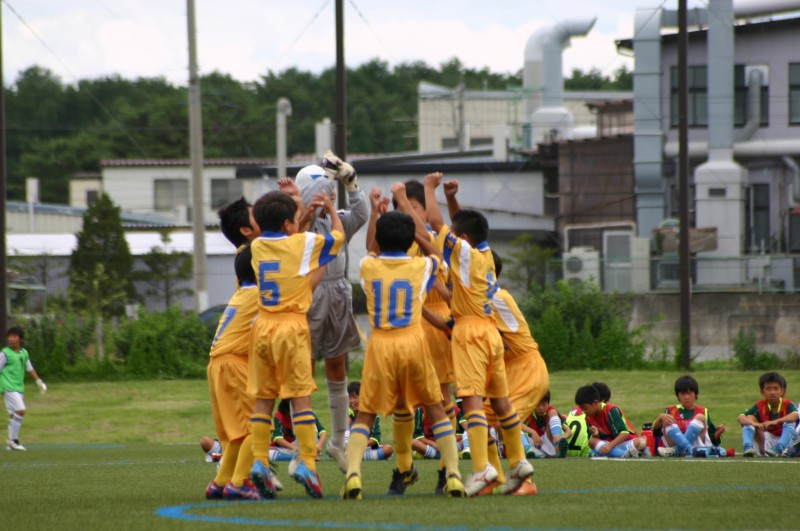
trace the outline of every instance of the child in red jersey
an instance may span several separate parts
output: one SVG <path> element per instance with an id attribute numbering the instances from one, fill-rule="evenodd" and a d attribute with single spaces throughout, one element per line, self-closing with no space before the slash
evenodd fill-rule
<path id="1" fill-rule="evenodd" d="M 564 419 L 559 413 L 557 409 L 550 404 L 551 397 L 549 389 L 544 397 L 534 409 L 533 413 L 525 420 L 523 430 L 530 439 L 534 447 L 548 457 L 557 457 L 562 458 L 566 457 L 568 448 L 568 440 L 571 435 L 571 431 L 564 423 Z"/>
<path id="2" fill-rule="evenodd" d="M 762 375 L 759 379 L 759 385 L 763 399 L 738 416 L 738 420 L 742 427 L 743 450 L 745 457 L 752 457 L 756 455 L 776 457 L 781 455 L 789 447 L 798 419 L 798 411 L 795 405 L 791 401 L 784 398 L 787 385 L 784 377 L 775 372 L 769 372 Z"/>
<path id="3" fill-rule="evenodd" d="M 683 456 L 692 455 L 692 451 L 697 447 L 719 446 L 722 434 L 726 431 L 726 425 L 715 426 L 711 418 L 707 408 L 694 404 L 699 394 L 699 385 L 693 377 L 686 375 L 678 378 L 675 383 L 674 388 L 679 404 L 667 407 L 664 412 L 657 417 L 653 424 L 654 435 L 662 437 L 659 449 L 659 455 L 668 455 Z"/>
<path id="4" fill-rule="evenodd" d="M 590 434 L 589 444 L 595 455 L 621 458 L 634 457 L 640 457 L 646 446 L 646 439 L 637 435 L 637 433 L 630 423 L 622 410 L 614 404 L 601 401 L 600 394 L 594 385 L 586 385 L 577 390 L 574 402 L 585 412 Z"/>

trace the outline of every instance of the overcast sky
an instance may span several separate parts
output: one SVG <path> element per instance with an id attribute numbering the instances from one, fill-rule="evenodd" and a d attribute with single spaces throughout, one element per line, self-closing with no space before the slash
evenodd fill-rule
<path id="1" fill-rule="evenodd" d="M 564 70 L 597 68 L 607 75 L 623 64 L 632 69 L 632 61 L 615 53 L 614 38 L 631 38 L 636 7 L 678 6 L 675 0 L 450 0 L 345 0 L 346 62 L 351 67 L 377 57 L 392 64 L 421 59 L 434 66 L 457 56 L 466 66 L 500 72 L 515 72 L 522 68 L 524 47 L 529 36 L 538 28 L 564 20 L 598 17 L 594 28 L 586 38 L 575 38 L 563 57 Z M 2 0 L 4 83 L 11 84 L 21 71 L 33 65 L 48 67 L 67 83 L 119 73 L 124 78 L 163 77 L 180 86 L 187 83 L 188 54 L 186 0 Z M 202 74 L 217 70 L 242 81 L 255 80 L 268 70 L 279 71 L 293 66 L 316 72 L 335 64 L 335 0 L 196 0 L 199 63 Z M 704 3 L 689 0 L 690 7 Z"/>

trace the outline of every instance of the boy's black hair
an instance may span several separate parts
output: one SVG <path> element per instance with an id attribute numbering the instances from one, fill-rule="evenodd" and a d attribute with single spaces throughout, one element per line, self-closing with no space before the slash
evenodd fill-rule
<path id="1" fill-rule="evenodd" d="M 252 206 L 243 196 L 241 198 L 233 201 L 220 208 L 217 212 L 220 222 L 220 227 L 223 234 L 231 243 L 237 247 L 247 243 L 247 239 L 242 234 L 240 229 L 245 227 L 250 228 L 250 207 Z"/>
<path id="2" fill-rule="evenodd" d="M 588 404 L 592 404 L 596 401 L 601 401 L 601 398 L 597 388 L 593 384 L 580 387 L 577 391 L 575 397 L 575 401 L 576 405 Z"/>
<path id="3" fill-rule="evenodd" d="M 495 266 L 495 278 L 498 279 L 502 271 L 503 266 L 501 256 L 492 249 L 491 251 L 493 258 Z"/>
<path id="4" fill-rule="evenodd" d="M 422 207 L 426 207 L 424 185 L 419 181 L 415 179 L 410 179 L 404 183 L 406 190 L 406 195 L 409 200 L 416 200 Z M 392 201 L 394 209 L 397 209 L 397 203 L 393 196 Z"/>
<path id="5" fill-rule="evenodd" d="M 787 382 L 783 376 L 776 372 L 769 372 L 762 375 L 759 379 L 759 386 L 762 391 L 767 383 L 778 383 L 782 389 L 787 389 Z"/>
<path id="6" fill-rule="evenodd" d="M 361 382 L 359 381 L 352 381 L 347 385 L 347 389 L 348 395 L 360 395 Z"/>
<path id="7" fill-rule="evenodd" d="M 286 221 L 293 221 L 297 210 L 297 205 L 294 199 L 287 194 L 281 191 L 271 191 L 260 197 L 253 206 L 253 216 L 261 231 L 281 232 Z"/>
<path id="8" fill-rule="evenodd" d="M 13 326 L 8 329 L 7 333 L 7 337 L 12 334 L 16 334 L 22 341 L 24 338 L 24 330 L 19 326 Z"/>
<path id="9" fill-rule="evenodd" d="M 467 235 L 472 245 L 476 245 L 487 240 L 489 235 L 489 229 L 488 222 L 485 216 L 476 210 L 468 209 L 461 209 L 452 219 L 452 229 L 457 236 Z"/>
<path id="10" fill-rule="evenodd" d="M 606 384 L 602 382 L 595 382 L 591 384 L 597 390 L 601 401 L 606 402 L 610 400 L 611 396 L 611 392 L 610 387 Z"/>
<path id="11" fill-rule="evenodd" d="M 236 256 L 234 265 L 237 278 L 240 284 L 245 282 L 256 283 L 256 278 L 254 270 L 251 263 L 252 259 L 252 253 L 250 245 L 246 245 Z"/>
<path id="12" fill-rule="evenodd" d="M 679 392 L 693 392 L 699 397 L 699 384 L 691 375 L 685 375 L 678 378 L 675 383 L 674 388 L 677 397 Z"/>
<path id="13" fill-rule="evenodd" d="M 391 211 L 379 217 L 376 223 L 376 232 L 375 239 L 380 248 L 381 252 L 390 252 L 395 251 L 406 252 L 411 246 L 414 241 L 415 229 L 415 225 L 413 219 L 408 214 L 398 211 Z"/>
<path id="14" fill-rule="evenodd" d="M 549 389 L 545 394 L 540 401 L 540 402 L 545 401 L 549 404 L 551 401 L 551 393 Z"/>

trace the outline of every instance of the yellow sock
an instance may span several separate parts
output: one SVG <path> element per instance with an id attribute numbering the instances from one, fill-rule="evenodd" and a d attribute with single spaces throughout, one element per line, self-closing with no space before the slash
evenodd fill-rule
<path id="1" fill-rule="evenodd" d="M 444 404 L 445 408 L 445 412 L 451 424 L 454 434 L 456 433 L 457 425 L 457 417 L 455 412 L 455 408 L 454 404 L 450 403 L 448 404 Z M 439 468 L 440 470 L 446 467 L 446 463 L 445 460 L 443 453 L 440 459 Z"/>
<path id="2" fill-rule="evenodd" d="M 503 418 L 499 418 L 501 426 L 503 439 L 506 451 L 506 455 L 510 468 L 513 468 L 520 460 L 525 458 L 525 454 L 521 439 L 521 425 L 519 417 L 516 410 L 512 409 L 512 411 Z"/>
<path id="3" fill-rule="evenodd" d="M 361 474 L 361 465 L 366 448 L 369 440 L 370 428 L 364 424 L 354 423 L 350 429 L 350 435 L 347 448 L 348 467 L 346 477 L 348 477 L 352 474 Z"/>
<path id="4" fill-rule="evenodd" d="M 220 441 L 222 449 L 222 457 L 219 468 L 213 481 L 218 485 L 224 487 L 232 478 L 238 457 L 239 449 L 241 445 L 241 441 L 235 442 L 226 442 Z"/>
<path id="5" fill-rule="evenodd" d="M 296 436 L 301 459 L 311 471 L 316 472 L 316 459 L 317 455 L 316 446 L 316 417 L 311 409 L 293 413 L 292 420 L 293 430 Z"/>
<path id="6" fill-rule="evenodd" d="M 483 470 L 488 462 L 488 453 L 487 449 L 488 443 L 488 423 L 485 414 L 482 410 L 474 410 L 465 413 L 465 419 L 466 419 L 474 472 L 479 472 Z"/>
<path id="7" fill-rule="evenodd" d="M 459 459 L 455 436 L 455 432 L 448 418 L 432 426 L 432 432 L 442 457 L 441 458 L 447 470 L 447 475 L 456 474 L 460 479 L 460 473 L 458 467 Z"/>
<path id="8" fill-rule="evenodd" d="M 243 485 L 245 479 L 249 478 L 249 474 L 253 461 L 252 435 L 249 434 L 241 440 L 240 447 L 238 453 L 238 457 L 231 481 L 235 487 L 240 487 Z"/>
<path id="9" fill-rule="evenodd" d="M 497 481 L 502 484 L 505 483 L 505 475 L 501 463 L 496 440 L 494 437 L 490 437 L 488 444 L 488 460 L 491 465 L 497 470 L 498 474 Z"/>
<path id="10" fill-rule="evenodd" d="M 254 414 L 251 417 L 252 450 L 254 456 L 254 460 L 261 460 L 265 466 L 269 466 L 268 452 L 271 441 L 271 436 L 273 429 L 273 419 L 271 415 L 265 414 Z"/>
<path id="11" fill-rule="evenodd" d="M 414 429 L 413 414 L 409 412 L 401 412 L 395 411 L 393 415 L 393 430 L 395 446 L 395 452 L 397 460 L 397 467 L 400 472 L 405 472 L 411 469 L 412 465 L 412 460 L 411 443 Z"/>

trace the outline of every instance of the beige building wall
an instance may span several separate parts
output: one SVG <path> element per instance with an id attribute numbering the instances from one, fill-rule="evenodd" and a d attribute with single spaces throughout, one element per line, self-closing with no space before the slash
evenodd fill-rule
<path id="1" fill-rule="evenodd" d="M 102 191 L 102 181 L 99 177 L 95 179 L 71 179 L 69 185 L 69 205 L 73 207 L 84 208 L 88 208 L 89 204 L 89 196 L 93 193 L 99 195 Z"/>

